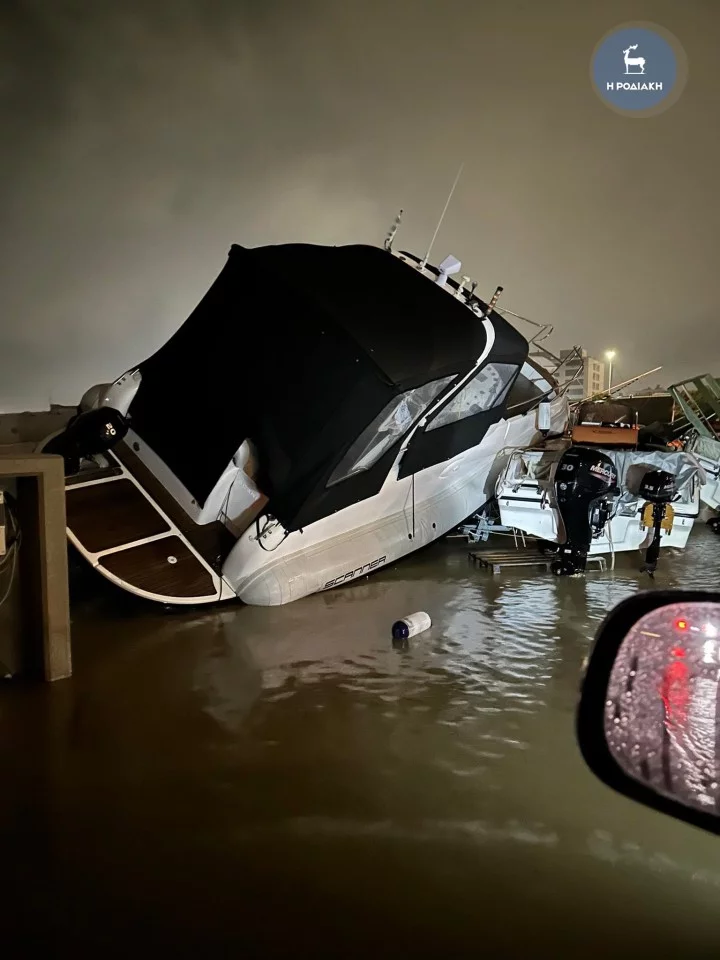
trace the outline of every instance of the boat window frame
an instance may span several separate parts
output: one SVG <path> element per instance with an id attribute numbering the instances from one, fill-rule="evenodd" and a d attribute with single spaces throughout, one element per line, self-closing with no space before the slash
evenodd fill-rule
<path id="1" fill-rule="evenodd" d="M 332 488 L 373 468 L 378 462 L 393 446 L 402 441 L 422 418 L 432 404 L 437 403 L 439 397 L 457 381 L 458 373 L 427 381 L 423 384 L 394 396 L 360 433 L 335 467 L 325 485 L 326 489 Z M 436 387 L 435 391 L 430 391 L 414 413 L 410 410 L 411 415 L 401 432 L 394 434 L 388 431 L 384 445 L 378 443 L 372 456 L 372 443 L 381 428 L 416 394 L 431 387 Z M 364 460 L 361 466 L 357 465 Z"/>
<path id="2" fill-rule="evenodd" d="M 509 363 L 501 361 L 490 360 L 482 365 L 466 382 L 460 389 L 449 398 L 447 402 L 434 412 L 425 427 L 425 433 L 455 425 L 467 419 L 495 409 L 503 404 L 521 369 L 521 365 L 517 363 Z M 479 409 L 472 409 L 455 416 L 451 419 L 443 419 L 443 415 L 455 402 L 476 380 L 484 375 L 490 367 L 497 368 L 509 368 L 511 372 L 499 391 L 494 395 L 492 401 Z"/>
<path id="3" fill-rule="evenodd" d="M 507 410 L 510 415 L 516 415 L 529 411 L 542 402 L 548 402 L 557 398 L 558 391 L 549 374 L 528 357 L 524 362 L 507 396 L 509 402 L 511 393 L 522 377 L 532 386 L 541 391 L 536 396 L 525 399 L 513 404 L 508 403 Z M 527 374 L 530 370 L 536 375 L 531 378 Z"/>

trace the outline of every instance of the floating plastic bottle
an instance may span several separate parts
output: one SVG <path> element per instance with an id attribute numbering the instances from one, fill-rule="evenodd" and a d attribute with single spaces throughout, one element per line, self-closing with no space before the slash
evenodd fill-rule
<path id="1" fill-rule="evenodd" d="M 430 616 L 425 612 L 420 611 L 407 616 L 400 620 L 395 622 L 392 627 L 392 638 L 396 641 L 405 641 L 425 631 L 431 627 L 432 623 Z"/>

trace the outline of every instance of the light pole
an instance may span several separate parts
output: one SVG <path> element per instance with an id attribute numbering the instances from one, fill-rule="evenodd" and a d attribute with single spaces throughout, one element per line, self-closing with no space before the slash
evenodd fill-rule
<path id="1" fill-rule="evenodd" d="M 609 394 L 609 392 L 612 386 L 612 367 L 613 361 L 616 355 L 616 351 L 610 350 L 605 352 L 605 356 L 609 364 L 608 381 L 608 385 L 607 389 Z"/>

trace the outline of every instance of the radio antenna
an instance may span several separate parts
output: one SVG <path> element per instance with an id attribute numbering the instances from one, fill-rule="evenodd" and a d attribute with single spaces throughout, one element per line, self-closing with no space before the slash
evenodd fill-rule
<path id="1" fill-rule="evenodd" d="M 441 226 L 448 208 L 464 167 L 464 161 L 459 168 L 455 180 L 447 198 L 444 208 L 438 222 L 424 258 L 419 269 L 424 269 L 428 262 L 432 248 Z"/>
<path id="2" fill-rule="evenodd" d="M 498 300 L 504 289 L 502 286 L 498 286 L 495 291 L 491 299 L 488 304 L 487 308 L 484 314 L 483 313 L 483 318 L 488 318 L 495 308 Z"/>
<path id="3" fill-rule="evenodd" d="M 387 236 L 384 244 L 385 250 L 392 251 L 392 244 L 398 229 L 401 223 L 403 214 L 403 210 L 401 208 Z"/>

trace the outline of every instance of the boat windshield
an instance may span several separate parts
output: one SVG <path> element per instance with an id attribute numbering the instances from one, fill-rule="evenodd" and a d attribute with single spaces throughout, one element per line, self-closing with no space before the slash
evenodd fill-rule
<path id="1" fill-rule="evenodd" d="M 426 428 L 428 432 L 437 428 L 451 424 L 492 408 L 500 404 L 504 399 L 518 368 L 517 364 L 489 363 L 478 372 L 440 411 Z"/>
<path id="2" fill-rule="evenodd" d="M 404 436 L 436 397 L 454 380 L 456 376 L 450 376 L 427 383 L 419 388 L 407 391 L 391 400 L 356 440 L 333 472 L 327 485 L 332 486 L 360 472 L 370 469 L 391 446 Z"/>
<path id="3" fill-rule="evenodd" d="M 527 360 L 523 365 L 519 374 L 510 391 L 507 403 L 508 411 L 515 414 L 525 411 L 538 403 L 541 399 L 552 400 L 556 395 L 555 391 L 546 374 Z M 521 412 L 518 408 L 524 408 Z"/>

